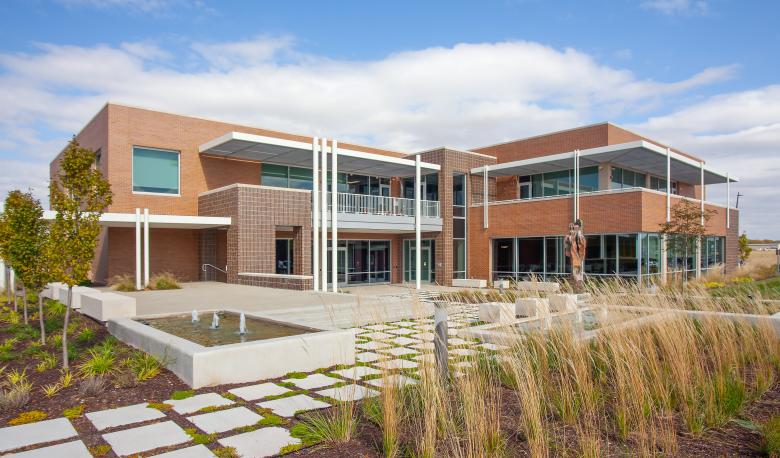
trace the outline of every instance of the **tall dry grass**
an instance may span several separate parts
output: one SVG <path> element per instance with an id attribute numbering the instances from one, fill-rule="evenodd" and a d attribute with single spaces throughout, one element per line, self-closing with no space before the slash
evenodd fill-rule
<path id="1" fill-rule="evenodd" d="M 476 457 L 513 455 L 518 447 L 526 448 L 532 456 L 571 454 L 586 456 L 604 456 L 616 444 L 641 456 L 677 454 L 679 434 L 699 436 L 709 429 L 722 426 L 775 383 L 780 369 L 780 342 L 772 325 L 708 316 L 693 317 L 683 313 L 661 313 L 657 319 L 647 320 L 636 326 L 609 326 L 594 335 L 586 335 L 568 326 L 513 335 L 511 350 L 471 358 L 472 368 L 451 368 L 452 378 L 443 381 L 429 363 L 420 369 L 418 384 L 400 387 L 390 383 L 377 401 L 367 402 L 382 432 L 384 456 L 437 456 Z M 724 304 L 713 304 L 677 292 L 652 296 L 621 283 L 601 291 L 591 290 L 595 304 L 652 306 L 664 310 L 681 309 L 720 310 Z M 508 299 L 496 292 L 456 296 L 459 302 Z"/>

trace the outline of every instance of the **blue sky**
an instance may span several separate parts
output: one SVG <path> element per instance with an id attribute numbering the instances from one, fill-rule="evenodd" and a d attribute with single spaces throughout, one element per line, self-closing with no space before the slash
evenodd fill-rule
<path id="1" fill-rule="evenodd" d="M 418 2 L 249 2 L 197 0 L 7 0 L 0 3 L 0 191 L 29 186 L 44 198 L 49 159 L 107 100 L 282 129 L 320 134 L 409 151 L 442 145 L 466 148 L 607 119 L 704 158 L 714 167 L 730 170 L 743 180 L 733 191 L 742 192 L 743 226 L 751 237 L 780 237 L 780 212 L 774 204 L 775 183 L 780 175 L 780 58 L 780 3 L 715 0 L 619 0 L 592 2 L 535 0 Z M 724 201 L 723 190 L 711 186 L 711 200 Z"/>

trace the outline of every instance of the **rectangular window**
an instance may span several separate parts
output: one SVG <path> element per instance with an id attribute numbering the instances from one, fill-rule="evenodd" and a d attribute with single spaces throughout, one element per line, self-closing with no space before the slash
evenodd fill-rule
<path id="1" fill-rule="evenodd" d="M 289 170 L 288 183 L 288 187 L 294 189 L 313 190 L 312 169 L 290 167 Z"/>
<path id="2" fill-rule="evenodd" d="M 180 156 L 179 152 L 159 149 L 139 147 L 133 147 L 133 157 L 132 184 L 134 192 L 142 192 L 175 195 L 180 194 L 179 183 L 179 176 Z"/>
<path id="3" fill-rule="evenodd" d="M 453 176 L 453 186 L 452 190 L 453 198 L 453 278 L 466 278 L 466 267 L 467 263 L 466 256 L 467 251 L 466 238 L 466 219 L 465 215 L 466 191 L 466 175 L 461 173 L 455 173 Z"/>
<path id="4" fill-rule="evenodd" d="M 288 187 L 288 167 L 286 166 L 271 164 L 267 164 L 263 163 L 261 167 L 261 183 L 263 186 L 282 187 L 284 188 Z"/>
<path id="5" fill-rule="evenodd" d="M 293 261 L 292 252 L 292 245 L 293 243 L 292 239 L 276 239 L 276 274 L 292 274 L 293 270 L 292 259 Z"/>
<path id="6" fill-rule="evenodd" d="M 580 169 L 579 183 L 580 187 L 580 192 L 593 192 L 599 190 L 599 179 L 598 166 L 594 166 L 590 167 L 585 167 Z"/>

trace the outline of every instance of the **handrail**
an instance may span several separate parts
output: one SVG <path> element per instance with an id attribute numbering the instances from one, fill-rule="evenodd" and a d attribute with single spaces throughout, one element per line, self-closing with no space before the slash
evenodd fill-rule
<path id="1" fill-rule="evenodd" d="M 227 267 L 226 265 L 224 270 L 218 267 L 211 264 L 205 263 L 201 266 L 201 270 L 204 272 L 207 272 L 207 267 L 210 267 L 225 274 L 227 274 Z"/>
<path id="2" fill-rule="evenodd" d="M 343 213 L 368 214 L 399 216 L 407 216 L 411 217 L 415 216 L 415 200 L 406 198 L 337 192 L 337 198 L 338 212 Z M 439 216 L 440 203 L 437 201 L 425 200 L 421 200 L 421 217 L 438 218 Z M 329 209 L 331 200 L 328 197 Z"/>

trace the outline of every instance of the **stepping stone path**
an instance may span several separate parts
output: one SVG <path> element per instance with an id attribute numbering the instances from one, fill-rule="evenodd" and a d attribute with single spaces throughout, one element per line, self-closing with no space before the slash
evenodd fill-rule
<path id="1" fill-rule="evenodd" d="M 380 392 L 358 385 L 349 385 L 317 391 L 316 393 L 322 396 L 329 397 L 341 401 L 356 401 L 368 397 L 376 396 Z M 371 383 L 370 381 L 366 383 Z"/>
<path id="2" fill-rule="evenodd" d="M 301 444 L 300 440 L 292 437 L 286 429 L 279 427 L 268 427 L 218 440 L 223 447 L 234 447 L 239 456 L 246 457 L 258 458 L 276 455 L 282 447 L 295 444 Z"/>
<path id="3" fill-rule="evenodd" d="M 234 404 L 234 402 L 216 393 L 206 393 L 179 400 L 167 400 L 163 402 L 173 406 L 173 410 L 180 414 L 189 414 L 194 413 L 206 407 L 219 407 Z"/>
<path id="4" fill-rule="evenodd" d="M 356 361 L 363 363 L 369 363 L 377 361 L 386 357 L 384 355 L 380 355 L 376 353 L 369 352 L 356 353 Z"/>
<path id="5" fill-rule="evenodd" d="M 253 385 L 229 390 L 228 392 L 239 397 L 247 401 L 252 401 L 264 398 L 270 396 L 276 396 L 290 391 L 289 389 L 272 383 L 260 383 L 262 384 Z"/>
<path id="6" fill-rule="evenodd" d="M 115 432 L 103 435 L 103 439 L 109 444 L 117 455 L 122 456 L 135 454 L 163 447 L 171 446 L 185 443 L 191 440 L 190 436 L 184 432 L 181 428 L 172 421 L 161 422 L 139 427 Z"/>
<path id="7" fill-rule="evenodd" d="M 258 403 L 258 406 L 269 409 L 274 413 L 281 416 L 288 417 L 294 416 L 296 412 L 300 411 L 313 410 L 330 407 L 330 404 L 315 399 L 303 394 Z"/>
<path id="8" fill-rule="evenodd" d="M 155 455 L 155 458 L 214 458 L 214 454 L 204 445 L 201 444 L 165 453 L 159 455 Z"/>
<path id="9" fill-rule="evenodd" d="M 414 350 L 404 347 L 394 347 L 388 349 L 378 350 L 381 352 L 390 354 L 394 356 L 400 356 L 413 354 L 417 354 L 418 352 Z"/>
<path id="10" fill-rule="evenodd" d="M 41 448 L 4 456 L 8 457 L 23 458 L 48 458 L 52 457 L 73 458 L 92 458 L 92 455 L 82 441 L 78 440 L 79 441 L 70 442 Z"/>
<path id="11" fill-rule="evenodd" d="M 341 380 L 318 373 L 316 373 L 300 379 L 292 378 L 284 380 L 284 382 L 291 383 L 300 388 L 309 390 L 332 385 L 340 382 Z"/>
<path id="12" fill-rule="evenodd" d="M 411 384 L 415 384 L 419 382 L 415 379 L 407 376 L 401 375 L 391 375 L 385 378 L 379 378 L 367 381 L 366 383 L 377 387 L 381 388 L 389 384 L 395 386 L 405 386 Z"/>
<path id="13" fill-rule="evenodd" d="M 147 407 L 148 404 L 144 403 L 118 408 L 92 412 L 86 414 L 87 419 L 93 424 L 98 431 L 101 431 L 110 428 L 164 418 L 165 414 L 159 410 Z"/>
<path id="14" fill-rule="evenodd" d="M 229 393 L 241 400 L 237 403 L 218 394 L 219 387 L 185 399 L 163 401 L 194 425 L 195 432 L 228 436 L 219 439 L 219 445 L 234 447 L 244 457 L 276 456 L 282 447 L 301 443 L 288 432 L 293 423 L 282 426 L 264 426 L 249 432 L 239 432 L 239 428 L 254 426 L 265 417 L 255 409 L 262 408 L 284 417 L 294 417 L 295 413 L 331 407 L 332 401 L 358 400 L 378 395 L 389 384 L 405 385 L 419 383 L 416 374 L 423 370 L 435 370 L 432 318 L 423 318 L 351 328 L 357 337 L 355 358 L 361 365 L 333 370 L 328 373 L 312 372 L 301 378 L 289 378 L 285 380 L 291 386 L 282 386 L 269 380 L 230 389 Z M 87 458 L 91 454 L 82 439 L 92 436 L 97 429 L 118 456 L 145 454 L 163 448 L 179 448 L 157 456 L 172 458 L 203 458 L 214 456 L 206 445 L 196 445 L 184 429 L 171 420 L 176 414 L 147 407 L 146 402 L 86 413 L 85 418 L 91 424 L 86 431 L 77 431 L 67 418 L 59 418 L 26 425 L 0 427 L 0 455 L 27 458 Z M 502 345 L 474 341 L 456 337 L 457 330 L 477 319 L 478 307 L 474 305 L 455 305 L 450 313 L 448 342 L 452 376 L 461 377 L 475 361 L 464 358 L 491 351 L 490 357 L 501 360 L 507 356 L 492 353 L 508 349 Z M 405 372 L 385 375 L 381 369 Z M 21 453 L 17 450 L 31 446 L 38 447 Z M 206 407 L 214 407 L 219 410 L 201 412 Z"/>
<path id="15" fill-rule="evenodd" d="M 242 406 L 238 407 L 189 417 L 187 419 L 201 430 L 209 434 L 226 432 L 240 427 L 254 425 L 264 417 Z"/>
<path id="16" fill-rule="evenodd" d="M 77 432 L 66 417 L 56 419 L 9 427 L 0 429 L 0 453 L 36 444 L 61 440 L 77 436 Z"/>
<path id="17" fill-rule="evenodd" d="M 354 380 L 358 380 L 366 376 L 375 375 L 381 374 L 381 371 L 371 367 L 365 366 L 354 366 L 356 367 L 332 371 L 332 373 L 340 376 L 346 378 Z"/>

